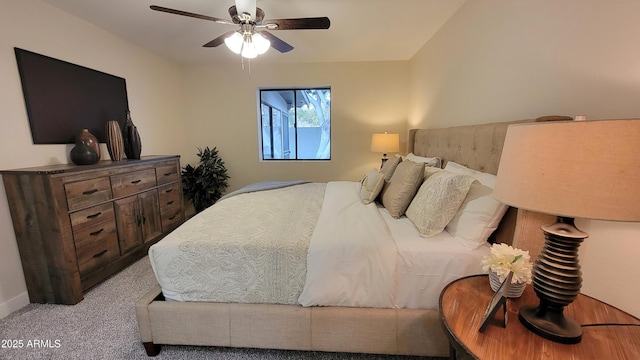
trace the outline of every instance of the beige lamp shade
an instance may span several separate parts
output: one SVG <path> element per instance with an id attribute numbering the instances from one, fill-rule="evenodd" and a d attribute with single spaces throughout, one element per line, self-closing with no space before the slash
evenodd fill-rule
<path id="1" fill-rule="evenodd" d="M 399 152 L 399 134 L 389 134 L 385 132 L 384 134 L 372 134 L 371 151 L 374 152 L 379 152 L 385 154 L 391 152 Z"/>
<path id="2" fill-rule="evenodd" d="M 508 128 L 500 162 L 494 193 L 495 198 L 514 207 L 566 217 L 621 221 L 640 221 L 640 119 L 625 119 L 619 120 L 563 121 L 512 125 Z"/>

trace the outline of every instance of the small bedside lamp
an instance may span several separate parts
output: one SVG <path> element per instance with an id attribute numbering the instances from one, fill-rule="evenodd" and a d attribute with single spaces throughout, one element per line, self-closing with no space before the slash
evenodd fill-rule
<path id="1" fill-rule="evenodd" d="M 574 217 L 592 219 L 635 222 L 640 220 L 640 119 L 618 120 L 564 121 L 511 125 L 507 131 L 494 192 L 495 198 L 514 207 L 558 216 L 557 223 L 542 227 L 545 238 L 545 244 L 542 252 L 534 264 L 533 287 L 540 301 L 538 306 L 521 306 L 518 318 L 529 330 L 547 339 L 557 342 L 571 344 L 580 342 L 582 337 L 582 327 L 572 319 L 563 315 L 564 307 L 570 304 L 579 294 L 582 280 L 578 257 L 579 244 L 589 235 L 575 228 Z"/>
<path id="2" fill-rule="evenodd" d="M 387 159 L 387 153 L 392 152 L 399 152 L 399 134 L 389 134 L 386 132 L 383 134 L 373 134 L 371 144 L 371 152 L 383 152 L 382 165 Z"/>

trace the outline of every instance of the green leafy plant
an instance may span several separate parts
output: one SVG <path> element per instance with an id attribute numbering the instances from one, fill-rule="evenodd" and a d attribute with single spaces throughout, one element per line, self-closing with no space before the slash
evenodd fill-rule
<path id="1" fill-rule="evenodd" d="M 200 212 L 212 205 L 221 197 L 228 184 L 229 176 L 224 162 L 219 156 L 215 146 L 212 150 L 207 147 L 204 149 L 198 148 L 199 165 L 195 168 L 189 164 L 182 169 L 182 178 L 183 192 L 186 198 L 190 200 L 193 204 L 196 212 Z"/>

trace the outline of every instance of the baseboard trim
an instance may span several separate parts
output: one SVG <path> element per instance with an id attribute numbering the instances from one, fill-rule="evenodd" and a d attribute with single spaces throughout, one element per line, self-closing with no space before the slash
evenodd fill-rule
<path id="1" fill-rule="evenodd" d="M 23 293 L 3 303 L 0 303 L 0 319 L 4 318 L 13 312 L 29 304 L 30 302 L 28 292 L 23 292 Z"/>

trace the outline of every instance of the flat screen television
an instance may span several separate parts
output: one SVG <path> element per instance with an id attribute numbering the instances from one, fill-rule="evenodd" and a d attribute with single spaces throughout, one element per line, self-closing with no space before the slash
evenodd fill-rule
<path id="1" fill-rule="evenodd" d="M 105 127 L 108 120 L 116 120 L 123 126 L 126 120 L 126 114 L 129 109 L 125 79 L 99 71 L 14 47 L 32 136 L 33 144 L 62 144 L 75 143 L 76 137 L 85 127 L 101 142 L 106 142 Z"/>

